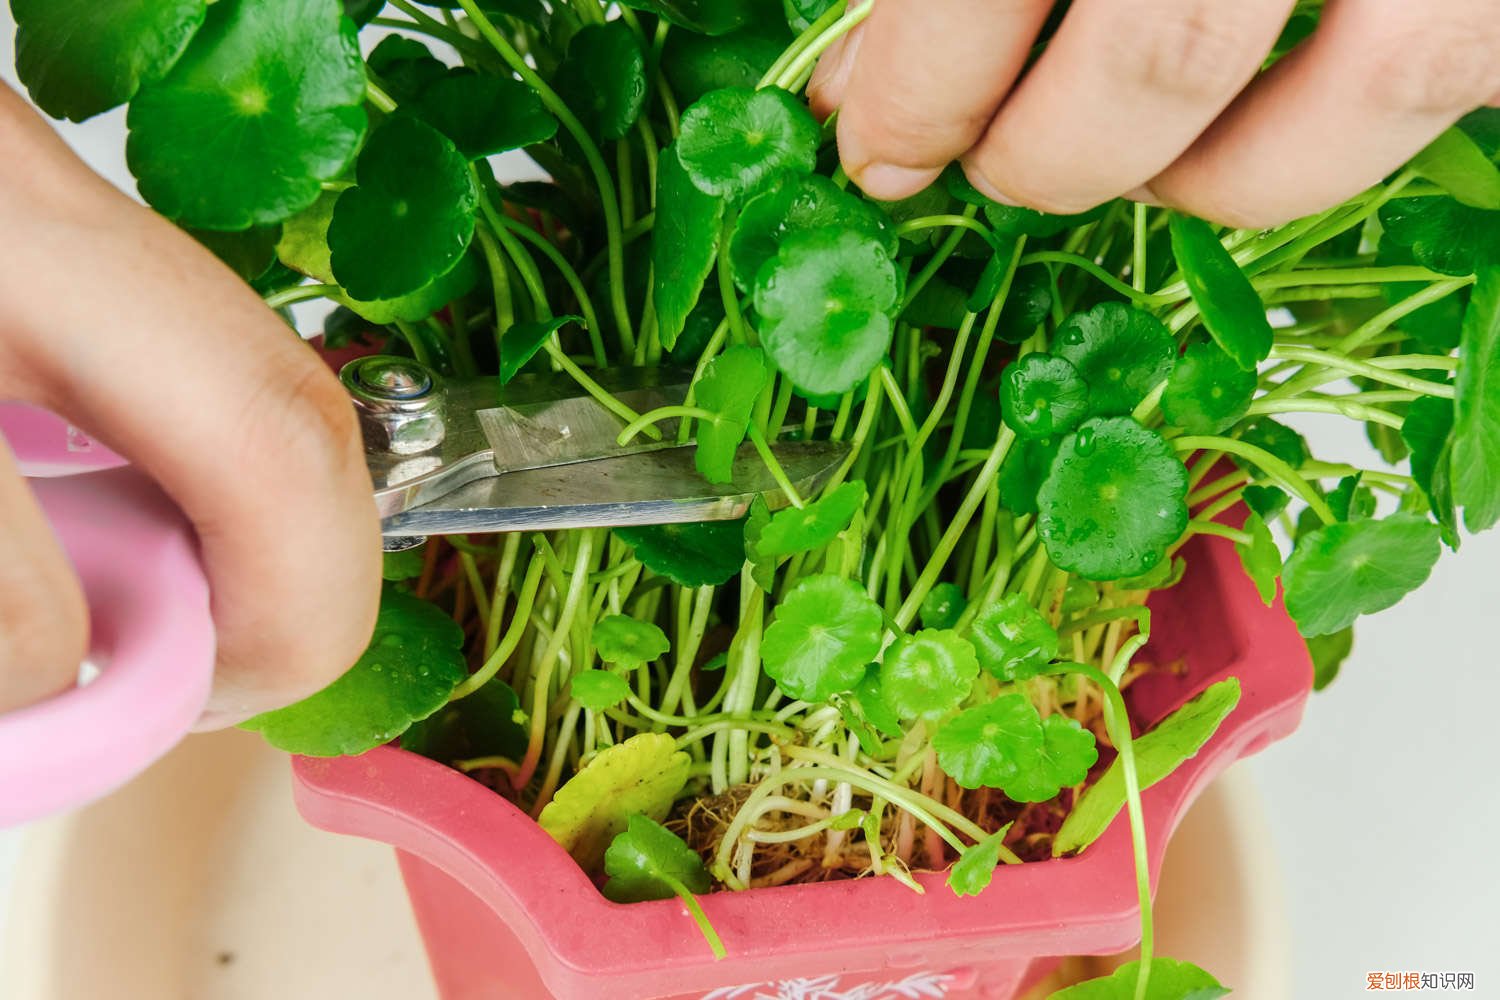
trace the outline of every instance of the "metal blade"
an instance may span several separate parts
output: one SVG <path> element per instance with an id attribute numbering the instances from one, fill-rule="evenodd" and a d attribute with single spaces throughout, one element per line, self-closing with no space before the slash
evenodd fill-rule
<path id="1" fill-rule="evenodd" d="M 714 486 L 696 472 L 693 447 L 679 447 L 639 454 L 506 473 L 471 482 L 431 502 L 391 515 L 382 524 L 387 537 L 659 524 L 736 519 L 745 515 L 754 497 L 762 494 L 772 509 L 786 505 L 786 498 L 753 448 L 747 445 L 737 454 L 731 486 Z M 800 494 L 809 495 L 819 489 L 849 452 L 846 444 L 836 442 L 779 443 L 771 449 Z"/>

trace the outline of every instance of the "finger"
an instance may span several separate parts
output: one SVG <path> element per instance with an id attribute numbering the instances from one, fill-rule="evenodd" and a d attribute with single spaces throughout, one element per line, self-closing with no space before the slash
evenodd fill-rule
<path id="1" fill-rule="evenodd" d="M 1327 208 L 1379 181 L 1465 113 L 1500 92 L 1500 5 L 1493 0 L 1452 0 L 1441 5 L 1415 4 L 1400 0 L 1341 0 L 1326 7 L 1323 22 L 1311 38 L 1259 80 L 1179 159 L 1148 185 L 1156 199 L 1220 222 L 1249 227 L 1269 226 Z"/>
<path id="2" fill-rule="evenodd" d="M 970 181 L 992 198 L 1061 214 L 1081 212 L 1144 184 L 1186 150 L 1254 76 L 1277 39 L 1295 0 L 1075 0 L 1041 58 L 1006 100 L 981 141 L 963 161 Z"/>
<path id="3" fill-rule="evenodd" d="M 969 149 L 983 132 L 1007 91 L 1015 81 L 1052 3 L 1048 0 L 879 0 L 864 25 L 866 30 L 850 73 L 837 128 L 840 152 L 846 171 L 873 198 L 893 200 L 909 196 L 930 184 L 947 164 Z"/>
<path id="4" fill-rule="evenodd" d="M 806 89 L 811 109 L 819 121 L 825 121 L 843 103 L 849 80 L 865 30 L 865 25 L 862 21 L 846 35 L 836 40 L 820 58 Z"/>
<path id="5" fill-rule="evenodd" d="M 178 229 L 120 196 L 90 188 L 87 171 L 52 139 L 25 125 L 8 137 L 0 123 L 0 139 L 20 137 L 28 159 L 54 177 L 77 176 L 78 184 L 31 191 L 22 177 L 0 188 L 0 217 L 8 217 L 9 237 L 0 247 L 0 305 L 6 309 L 17 384 L 35 401 L 67 415 L 131 458 L 157 480 L 192 520 L 200 541 L 211 590 L 220 653 L 213 710 L 222 725 L 309 694 L 331 682 L 357 658 L 373 627 L 380 577 L 378 524 L 354 414 L 336 376 L 237 279 Z"/>
<path id="6" fill-rule="evenodd" d="M 22 479 L 9 450 L 0 441 L 0 714 L 44 699 L 74 685 L 87 650 L 88 614 L 81 587 L 39 506 Z"/>

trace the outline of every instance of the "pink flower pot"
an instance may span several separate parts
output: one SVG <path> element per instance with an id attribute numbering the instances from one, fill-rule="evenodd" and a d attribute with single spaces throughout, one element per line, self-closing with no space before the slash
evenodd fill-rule
<path id="1" fill-rule="evenodd" d="M 295 794 L 301 814 L 316 827 L 385 841 L 398 847 L 402 869 L 443 1000 L 723 1000 L 953 998 L 1010 999 L 1051 970 L 1061 955 L 1114 953 L 1135 944 L 1139 930 L 1128 824 L 1123 812 L 1100 840 L 1078 857 L 1001 868 L 984 894 L 961 900 L 945 887 L 943 873 L 921 875 L 922 895 L 886 877 L 712 894 L 702 901 L 729 952 L 716 962 L 678 900 L 621 905 L 610 902 L 554 841 L 512 804 L 457 771 L 390 746 L 353 758 L 294 760 Z M 1227 766 L 1295 730 L 1312 682 L 1308 655 L 1283 609 L 1262 605 L 1227 541 L 1200 538 L 1193 543 L 1186 580 L 1153 599 L 1155 635 L 1144 656 L 1162 664 L 1183 660 L 1186 674 L 1153 673 L 1127 692 L 1135 716 L 1153 723 L 1214 682 L 1233 675 L 1243 684 L 1240 704 L 1197 756 L 1144 794 L 1153 883 L 1173 828 L 1197 795 Z"/>

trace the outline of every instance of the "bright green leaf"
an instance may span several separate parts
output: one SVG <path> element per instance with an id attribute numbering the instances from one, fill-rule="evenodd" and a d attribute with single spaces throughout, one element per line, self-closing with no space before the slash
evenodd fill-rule
<path id="1" fill-rule="evenodd" d="M 1040 532 L 1052 561 L 1059 567 L 1096 581 L 1140 575 L 1154 566 L 1187 527 L 1188 474 L 1168 441 L 1127 417 L 1092 419 L 1063 441 L 1049 475 L 1039 490 Z"/>
<path id="2" fill-rule="evenodd" d="M 658 338 L 664 348 L 670 350 L 674 347 L 697 303 L 717 256 L 724 206 L 723 199 L 699 191 L 681 165 L 674 144 L 661 151 L 658 168 L 656 212 L 652 233 L 653 299 L 658 319 Z"/>
<path id="3" fill-rule="evenodd" d="M 763 351 L 759 348 L 737 343 L 708 363 L 702 377 L 694 384 L 694 398 L 697 405 L 715 415 L 713 420 L 700 420 L 696 426 L 695 466 L 709 482 L 722 484 L 731 482 L 735 457 L 749 426 L 754 406 L 770 378 Z"/>
<path id="4" fill-rule="evenodd" d="M 1168 422 L 1183 429 L 1190 434 L 1220 434 L 1240 420 L 1247 411 L 1258 382 L 1256 372 L 1244 370 L 1213 341 L 1204 341 L 1190 345 L 1173 369 L 1161 401 L 1162 411 Z"/>
<path id="5" fill-rule="evenodd" d="M 982 705 L 964 710 L 939 728 L 932 739 L 941 768 L 961 786 L 970 789 L 982 787 L 1004 788 L 1038 760 L 1044 741 L 1042 723 L 1034 706 L 1021 694 L 1010 692 Z"/>
<path id="6" fill-rule="evenodd" d="M 1244 530 L 1252 537 L 1248 543 L 1236 542 L 1235 547 L 1245 571 L 1255 585 L 1264 604 L 1269 606 L 1274 602 L 1277 592 L 1276 582 L 1282 570 L 1282 560 L 1280 551 L 1267 525 L 1260 515 L 1252 513 L 1245 519 Z"/>
<path id="7" fill-rule="evenodd" d="M 1042 743 L 1035 757 L 1022 763 L 1017 774 L 1001 786 L 1008 797 L 1019 802 L 1044 802 L 1056 797 L 1063 788 L 1081 784 L 1099 757 L 1094 735 L 1075 720 L 1061 715 L 1051 715 L 1041 722 Z"/>
<path id="8" fill-rule="evenodd" d="M 383 563 L 382 576 L 385 581 L 398 582 L 419 577 L 423 571 L 425 559 L 423 546 L 392 552 L 383 552 Z"/>
<path id="9" fill-rule="evenodd" d="M 622 677 L 608 671 L 593 669 L 580 672 L 570 680 L 570 693 L 584 708 L 597 712 L 614 707 L 624 702 L 631 693 L 630 684 Z"/>
<path id="10" fill-rule="evenodd" d="M 965 849 L 958 861 L 951 867 L 946 884 L 958 897 L 976 895 L 982 892 L 991 882 L 1004 845 L 1004 839 L 1012 825 L 1007 823 L 1004 827 Z"/>
<path id="11" fill-rule="evenodd" d="M 450 702 L 425 719 L 415 723 L 400 736 L 401 748 L 444 763 L 479 757 L 498 756 L 517 762 L 524 757 L 530 734 L 522 721 L 518 697 L 513 689 L 498 679 L 492 679 L 477 690 L 458 700 Z"/>
<path id="12" fill-rule="evenodd" d="M 1381 207 L 1379 217 L 1387 238 L 1397 245 L 1410 248 L 1418 263 L 1440 273 L 1458 276 L 1474 274 L 1478 269 L 1500 267 L 1500 211 L 1487 211 L 1467 206 L 1450 197 L 1394 198 Z"/>
<path id="13" fill-rule="evenodd" d="M 161 213 L 184 224 L 205 229 L 235 230 L 282 221 L 317 200 L 323 182 L 339 177 L 355 154 L 367 124 L 363 103 L 365 78 L 352 23 L 344 19 L 338 0 L 218 0 L 210 6 L 204 24 L 170 72 L 160 80 L 143 85 L 129 107 L 127 161 L 145 199 Z"/>
<path id="14" fill-rule="evenodd" d="M 37 105 L 51 116 L 79 122 L 130 100 L 144 82 L 160 78 L 172 68 L 204 21 L 206 0 L 12 0 L 11 7 L 16 24 L 15 71 Z"/>
<path id="15" fill-rule="evenodd" d="M 428 86 L 417 101 L 416 110 L 424 120 L 450 139 L 467 159 L 473 160 L 545 141 L 557 132 L 558 123 L 545 109 L 538 94 L 528 86 L 511 78 L 455 70 Z"/>
<path id="16" fill-rule="evenodd" d="M 946 581 L 937 584 L 931 589 L 920 605 L 919 618 L 924 628 L 935 629 L 951 629 L 956 626 L 967 605 L 963 589 L 956 584 Z"/>
<path id="17" fill-rule="evenodd" d="M 765 670 L 784 692 L 795 698 L 811 702 L 822 702 L 836 694 L 852 689 L 863 679 L 867 664 L 879 654 L 885 619 L 880 608 L 857 583 L 832 576 L 821 575 L 804 578 L 778 605 L 773 623 L 764 632 L 761 651 Z"/>
<path id="18" fill-rule="evenodd" d="M 900 718 L 885 698 L 880 679 L 880 665 L 872 663 L 868 666 L 864 677 L 850 695 L 859 707 L 862 717 L 887 739 L 897 739 L 906 734 Z"/>
<path id="19" fill-rule="evenodd" d="M 676 748 L 674 737 L 660 733 L 641 733 L 603 750 L 562 786 L 538 816 L 538 824 L 573 856 L 584 870 L 593 874 L 599 870 L 610 842 L 626 828 L 630 817 L 640 813 L 658 822 L 665 817 L 685 785 L 691 766 L 691 757 Z"/>
<path id="20" fill-rule="evenodd" d="M 1484 267 L 1479 273 L 1463 323 L 1457 375 L 1451 467 L 1453 501 L 1463 508 L 1465 525 L 1471 532 L 1487 529 L 1500 520 L 1500 266 Z"/>
<path id="21" fill-rule="evenodd" d="M 777 89 L 726 88 L 710 92 L 683 113 L 676 147 L 682 164 L 697 187 L 704 193 L 734 198 L 750 192 L 781 169 L 809 174 L 813 169 L 821 130 L 806 107 L 785 91 Z"/>
<path id="22" fill-rule="evenodd" d="M 634 668 L 654 661 L 668 652 L 671 645 L 667 635 L 654 623 L 635 619 L 625 615 L 609 615 L 593 627 L 592 638 L 601 661 L 629 668 Z"/>
<path id="23" fill-rule="evenodd" d="M 514 324 L 503 333 L 500 339 L 500 355 L 498 365 L 498 376 L 502 385 L 509 383 L 560 329 L 571 323 L 583 323 L 582 316 L 558 316 L 546 320 L 528 321 Z"/>
<path id="24" fill-rule="evenodd" d="M 1437 184 L 1460 202 L 1479 209 L 1500 210 L 1500 170 L 1479 145 L 1456 126 L 1445 131 L 1410 161 L 1409 168 Z"/>
<path id="25" fill-rule="evenodd" d="M 287 752 L 316 756 L 356 755 L 396 738 L 413 723 L 440 709 L 467 674 L 462 628 L 441 608 L 395 588 L 387 588 L 383 594 L 373 636 L 367 649 L 346 673 L 320 692 L 290 706 L 255 716 L 240 726 L 260 733 L 272 745 Z"/>
<path id="26" fill-rule="evenodd" d="M 1094 415 L 1121 415 L 1130 413 L 1158 383 L 1167 378 L 1177 357 L 1176 342 L 1163 324 L 1149 313 L 1115 302 L 1104 302 L 1085 312 L 1072 315 L 1059 326 L 1053 342 L 1052 353 L 1071 363 L 1088 388 L 1090 413 Z"/>
<path id="27" fill-rule="evenodd" d="M 1035 352 L 1026 355 L 1007 367 L 1002 377 L 1001 399 L 1003 419 L 1019 436 L 1027 438 L 1044 438 L 1071 431 L 1090 413 L 1090 389 L 1069 360 L 1045 353 Z"/>
<path id="28" fill-rule="evenodd" d="M 624 528 L 614 529 L 614 535 L 627 543 L 641 562 L 653 572 L 685 587 L 723 584 L 739 572 L 744 562 L 743 521 L 714 521 Z"/>
<path id="29" fill-rule="evenodd" d="M 1251 371 L 1268 356 L 1274 337 L 1261 298 L 1209 225 L 1202 220 L 1173 213 L 1169 222 L 1172 248 L 1193 300 L 1198 306 L 1205 326 L 1218 344 L 1243 370 Z"/>
<path id="30" fill-rule="evenodd" d="M 1028 679 L 1035 676 L 1058 655 L 1059 639 L 1056 632 L 1044 616 L 1027 602 L 1023 595 L 1013 594 L 982 610 L 973 622 L 970 636 L 981 666 L 1000 680 L 1008 682 Z"/>
<path id="31" fill-rule="evenodd" d="M 900 296 L 896 268 L 879 242 L 855 232 L 830 228 L 791 234 L 757 277 L 754 303 L 762 320 L 761 337 L 774 362 L 799 388 L 812 393 L 840 394 L 847 392 L 868 376 L 888 351 L 894 329 L 890 313 Z"/>
<path id="32" fill-rule="evenodd" d="M 1157 957 L 1151 961 L 1147 988 L 1143 1000 L 1214 1000 L 1229 995 L 1230 990 L 1221 986 L 1212 975 L 1189 963 Z M 1047 1000 L 1137 1000 L 1136 988 L 1141 962 L 1134 961 L 1124 964 L 1108 976 L 1091 980 L 1054 992 Z"/>
<path id="33" fill-rule="evenodd" d="M 774 514 L 763 530 L 756 546 L 756 552 L 762 557 L 780 557 L 818 549 L 831 543 L 850 523 L 854 515 L 864 504 L 866 493 L 863 481 L 852 481 L 836 487 L 818 500 L 807 503 L 800 509 L 789 507 Z"/>
<path id="34" fill-rule="evenodd" d="M 1134 740 L 1134 752 L 1139 783 L 1142 791 L 1170 774 L 1183 762 L 1195 755 L 1237 704 L 1240 696 L 1240 685 L 1238 679 L 1230 678 L 1214 684 L 1155 725 L 1152 730 Z M 1100 778 L 1083 793 L 1054 838 L 1053 853 L 1056 857 L 1081 850 L 1100 837 L 1126 804 L 1123 764 L 1117 758 Z"/>
<path id="35" fill-rule="evenodd" d="M 634 902 L 678 896 L 695 920 L 716 958 L 723 958 L 726 952 L 721 940 L 694 897 L 693 893 L 707 893 L 712 887 L 711 878 L 701 858 L 683 841 L 658 823 L 643 815 L 631 815 L 625 830 L 614 837 L 605 853 L 604 866 L 609 879 L 604 886 L 604 895 L 615 902 Z"/>
<path id="36" fill-rule="evenodd" d="M 886 652 L 880 669 L 880 683 L 885 700 L 901 718 L 935 719 L 957 707 L 967 696 L 980 668 L 973 645 L 953 631 L 945 629 L 923 629 L 914 634 L 899 636 Z"/>
<path id="37" fill-rule="evenodd" d="M 1332 633 L 1348 626 L 1359 616 L 1389 608 L 1427 579 L 1440 554 L 1439 528 L 1423 517 L 1401 513 L 1384 519 L 1334 523 L 1300 537 L 1283 570 L 1286 608 L 1305 637 Z"/>
<path id="38" fill-rule="evenodd" d="M 478 191 L 465 159 L 445 136 L 417 119 L 397 115 L 375 131 L 361 153 L 356 167 L 357 186 L 339 195 L 327 235 L 333 273 L 343 287 L 358 299 L 389 299 L 418 290 L 453 267 L 467 249 L 474 231 Z"/>
<path id="39" fill-rule="evenodd" d="M 1363 471 L 1343 477 L 1335 488 L 1327 493 L 1326 500 L 1330 509 L 1339 520 L 1350 521 L 1373 516 L 1376 505 L 1374 495 L 1368 487 L 1362 486 Z"/>
<path id="40" fill-rule="evenodd" d="M 750 292 L 761 269 L 776 253 L 790 233 L 827 227 L 857 232 L 880 242 L 893 259 L 899 250 L 899 239 L 890 220 L 878 206 L 840 188 L 827 178 L 786 173 L 782 175 L 748 200 L 736 220 L 729 244 L 729 257 L 733 278 L 742 291 Z"/>
<path id="41" fill-rule="evenodd" d="M 1313 687 L 1315 691 L 1320 691 L 1327 687 L 1336 677 L 1342 664 L 1352 651 L 1354 639 L 1354 631 L 1352 627 L 1347 627 L 1336 632 L 1304 639 L 1313 664 L 1314 672 Z"/>
<path id="42" fill-rule="evenodd" d="M 596 140 L 618 141 L 629 133 L 644 105 L 646 93 L 645 58 L 635 36 L 622 21 L 587 25 L 572 38 L 555 83 L 559 95 Z"/>
<path id="43" fill-rule="evenodd" d="M 1425 396 L 1411 402 L 1401 430 L 1401 436 L 1410 449 L 1411 474 L 1443 531 L 1445 541 L 1455 549 L 1459 541 L 1452 485 L 1452 460 L 1455 401 Z"/>

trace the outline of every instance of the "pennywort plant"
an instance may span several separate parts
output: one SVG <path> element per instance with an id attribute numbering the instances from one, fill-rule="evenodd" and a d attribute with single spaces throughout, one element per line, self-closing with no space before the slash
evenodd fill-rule
<path id="1" fill-rule="evenodd" d="M 813 120 L 799 96 L 819 53 L 869 12 L 838 0 L 179 0 L 109 6 L 15 0 L 19 72 L 44 110 L 77 120 L 129 101 L 129 161 L 146 199 L 233 266 L 276 309 L 316 298 L 335 303 L 327 345 L 369 344 L 457 375 L 563 371 L 620 417 L 621 439 L 675 432 L 708 482 L 732 482 L 736 460 L 764 461 L 786 496 L 783 510 L 758 502 L 744 521 L 437 540 L 386 560 L 387 592 L 373 644 L 348 675 L 304 703 L 248 722 L 279 747 L 311 754 L 355 753 L 391 740 L 471 773 L 531 813 L 618 900 L 680 895 L 721 951 L 693 895 L 871 873 L 917 885 L 913 872 L 946 869 L 954 892 L 982 892 L 997 866 L 1082 851 L 1125 809 L 1133 826 L 1143 917 L 1143 962 L 1060 997 L 1209 997 L 1221 989 L 1201 969 L 1153 961 L 1140 792 L 1194 753 L 1235 706 L 1237 683 L 1216 684 L 1134 739 L 1121 689 L 1148 670 L 1149 594 L 1176 585 L 1198 535 L 1234 547 L 1268 605 L 1281 589 L 1326 685 L 1349 650 L 1355 619 L 1390 606 L 1425 580 L 1443 549 L 1500 519 L 1500 112 L 1474 114 L 1386 182 L 1327 212 L 1266 231 L 1228 231 L 1167 211 L 1117 201 L 1065 218 L 987 202 L 955 170 L 918 196 L 890 205 L 863 198 L 838 168 L 830 125 Z M 640 414 L 609 395 L 590 372 L 646 364 L 691 372 L 686 403 Z M 1356 420 L 1385 459 L 1378 469 L 1315 456 L 1291 422 L 1304 413 Z M 849 455 L 816 495 L 800 495 L 769 446 L 786 439 L 844 441 Z M 544 180 L 501 183 L 492 167 L 498 153 L 528 158 Z M 1301 4 L 1288 34 L 1305 31 L 1318 5 Z"/>

